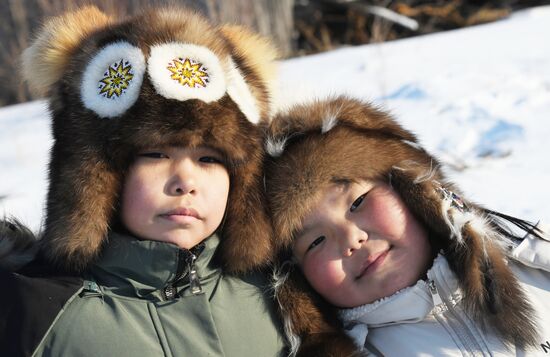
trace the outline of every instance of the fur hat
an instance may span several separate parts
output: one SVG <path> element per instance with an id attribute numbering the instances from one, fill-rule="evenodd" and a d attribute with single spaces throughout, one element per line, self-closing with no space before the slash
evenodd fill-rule
<path id="1" fill-rule="evenodd" d="M 32 89 L 49 94 L 54 142 L 51 155 L 45 226 L 41 241 L 42 251 L 48 258 L 64 268 L 77 271 L 86 268 L 100 252 L 110 225 L 113 221 L 124 176 L 134 154 L 141 149 L 166 145 L 209 146 L 221 152 L 227 161 L 231 184 L 220 250 L 221 259 L 229 271 L 242 272 L 267 263 L 270 251 L 271 227 L 262 203 L 261 168 L 263 154 L 259 121 L 269 115 L 271 83 L 274 72 L 275 51 L 266 40 L 237 26 L 214 26 L 198 14 L 182 8 L 151 9 L 126 19 L 106 15 L 92 5 L 51 19 L 44 25 L 35 41 L 23 54 L 23 73 Z"/>
<path id="2" fill-rule="evenodd" d="M 382 180 L 391 184 L 415 217 L 427 228 L 434 251 L 443 250 L 465 293 L 465 307 L 477 320 L 495 327 L 503 340 L 523 345 L 532 345 L 535 341 L 536 331 L 531 307 L 517 280 L 506 264 L 506 251 L 513 235 L 501 222 L 499 218 L 514 219 L 486 209 L 460 198 L 459 189 L 446 179 L 439 162 L 420 146 L 415 135 L 401 127 L 389 114 L 367 103 L 343 97 L 333 99 L 297 106 L 276 116 L 267 129 L 266 149 L 271 157 L 266 164 L 265 173 L 266 190 L 276 238 L 275 249 L 284 259 L 289 256 L 294 236 L 319 196 L 322 189 L 335 181 Z M 328 328 L 323 323 L 311 325 L 311 320 L 327 321 L 327 306 L 320 305 L 317 298 L 303 298 L 304 294 L 316 296 L 309 285 L 295 276 L 301 274 L 290 268 L 289 281 L 277 283 L 279 302 L 293 334 L 302 339 Z M 532 232 L 533 226 L 516 219 L 515 223 Z"/>

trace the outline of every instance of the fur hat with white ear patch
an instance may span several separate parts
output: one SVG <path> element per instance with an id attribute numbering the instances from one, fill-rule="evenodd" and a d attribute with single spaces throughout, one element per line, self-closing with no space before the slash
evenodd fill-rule
<path id="1" fill-rule="evenodd" d="M 422 148 L 413 134 L 402 127 L 387 113 L 367 103 L 343 97 L 296 106 L 274 118 L 267 128 L 266 146 L 269 156 L 265 170 L 265 184 L 276 237 L 275 248 L 283 260 L 289 257 L 295 234 L 302 228 L 302 222 L 317 200 L 322 189 L 335 182 L 365 180 L 382 180 L 392 185 L 415 217 L 427 228 L 434 251 L 443 250 L 463 289 L 465 306 L 477 319 L 494 327 L 503 339 L 521 345 L 532 345 L 535 341 L 536 332 L 530 304 L 506 263 L 506 250 L 513 236 L 499 220 L 506 216 L 485 209 L 462 198 L 458 188 L 446 179 L 439 162 Z M 277 284 L 278 298 L 291 335 L 307 341 L 308 336 L 326 332 L 329 328 L 323 321 L 330 321 L 330 314 L 326 315 L 327 308 L 315 298 L 315 294 L 304 280 L 298 277 L 300 272 L 283 264 L 288 280 Z M 521 220 L 514 221 L 530 232 L 534 227 Z"/>
<path id="2" fill-rule="evenodd" d="M 275 51 L 268 41 L 238 26 L 214 26 L 201 16 L 191 11 L 175 7 L 148 10 L 126 19 L 112 17 L 91 6 L 50 19 L 44 25 L 33 44 L 23 53 L 23 74 L 32 88 L 49 96 L 54 141 L 49 168 L 49 190 L 47 198 L 47 210 L 41 250 L 49 259 L 69 270 L 84 270 L 100 252 L 108 230 L 113 221 L 124 176 L 134 154 L 140 150 L 171 145 L 194 147 L 203 145 L 216 149 L 224 155 L 230 175 L 230 191 L 219 253 L 228 272 L 243 272 L 269 262 L 271 229 L 263 204 L 261 163 L 264 159 L 259 122 L 269 116 L 271 84 L 275 73 Z"/>

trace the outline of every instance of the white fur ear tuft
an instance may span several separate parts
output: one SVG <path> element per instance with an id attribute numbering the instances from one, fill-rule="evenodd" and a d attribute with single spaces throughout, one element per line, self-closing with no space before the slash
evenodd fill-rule
<path id="1" fill-rule="evenodd" d="M 327 116 L 324 120 L 323 118 L 322 128 L 321 130 L 323 134 L 326 133 L 336 126 L 338 122 L 338 120 L 336 116 L 332 115 L 333 116 Z"/>
<path id="2" fill-rule="evenodd" d="M 78 48 L 81 41 L 91 33 L 105 27 L 112 22 L 112 18 L 107 16 L 94 6 L 86 6 L 79 10 L 55 17 L 46 22 L 32 45 L 23 52 L 22 59 L 22 73 L 30 88 L 34 93 L 43 94 L 49 91 L 50 87 L 62 77 L 68 63 L 74 50 Z"/>
<path id="3" fill-rule="evenodd" d="M 286 145 L 287 137 L 283 138 L 277 139 L 270 137 L 266 139 L 265 148 L 268 154 L 273 157 L 279 157 L 284 151 L 284 149 Z"/>
<path id="4" fill-rule="evenodd" d="M 260 120 L 260 114 L 255 99 L 252 94 L 241 73 L 232 60 L 229 59 L 227 75 L 227 93 L 238 106 L 248 120 L 254 124 L 258 124 Z"/>
<path id="5" fill-rule="evenodd" d="M 340 115 L 341 107 L 337 109 L 333 108 L 329 109 L 325 115 L 325 118 L 323 119 L 322 126 L 321 130 L 323 134 L 326 133 L 336 126 L 338 122 L 338 116 Z"/>

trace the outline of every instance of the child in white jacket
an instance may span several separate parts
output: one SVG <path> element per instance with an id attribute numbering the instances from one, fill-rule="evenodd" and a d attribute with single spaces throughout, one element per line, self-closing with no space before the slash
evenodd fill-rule
<path id="1" fill-rule="evenodd" d="M 415 136 L 400 126 L 387 114 L 365 103 L 343 97 L 296 107 L 275 118 L 269 126 L 266 146 L 272 157 L 266 167 L 266 185 L 282 264 L 276 287 L 282 314 L 287 320 L 287 334 L 294 345 L 293 351 L 303 355 L 352 355 L 336 326 L 340 324 L 353 339 L 361 352 L 387 356 L 505 356 L 544 355 L 550 353 L 550 242 L 541 230 L 528 222 L 486 209 L 461 197 L 459 190 L 444 177 L 439 162 L 419 145 Z M 512 224 L 528 235 L 509 229 Z"/>

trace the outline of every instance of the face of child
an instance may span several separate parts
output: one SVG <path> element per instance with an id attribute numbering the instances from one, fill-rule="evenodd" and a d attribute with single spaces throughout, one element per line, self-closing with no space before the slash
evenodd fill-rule
<path id="1" fill-rule="evenodd" d="M 294 248 L 294 254 L 300 265 L 306 278 L 315 290 L 331 303 L 339 307 L 354 307 L 370 303 L 392 294 L 401 289 L 412 285 L 425 274 L 432 260 L 431 250 L 425 229 L 412 215 L 399 196 L 389 185 L 379 182 L 360 181 L 355 183 L 335 184 L 323 191 L 319 201 L 313 210 L 304 220 L 304 228 L 298 236 Z"/>
<path id="2" fill-rule="evenodd" d="M 188 250 L 212 234 L 220 224 L 224 216 L 229 190 L 229 174 L 218 151 L 204 147 L 192 148 L 168 147 L 160 149 L 148 150 L 139 153 L 125 180 L 122 196 L 121 218 L 127 229 L 140 238 L 172 243 Z"/>

